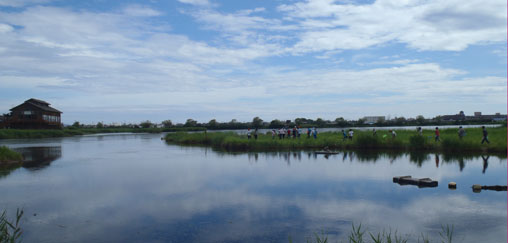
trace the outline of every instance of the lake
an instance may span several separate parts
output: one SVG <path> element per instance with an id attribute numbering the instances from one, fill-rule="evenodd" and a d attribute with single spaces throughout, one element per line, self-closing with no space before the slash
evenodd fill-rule
<path id="1" fill-rule="evenodd" d="M 0 174 L 0 210 L 5 209 L 11 217 L 19 207 L 26 211 L 22 221 L 23 242 L 288 242 L 288 236 L 295 242 L 304 242 L 315 234 L 325 233 L 331 242 L 346 240 L 354 224 L 360 224 L 370 232 L 395 231 L 410 239 L 415 239 L 422 233 L 432 239 L 438 239 L 442 226 L 453 226 L 455 242 L 507 242 L 507 192 L 488 191 L 472 192 L 472 184 L 491 185 L 507 185 L 507 159 L 494 156 L 468 156 L 433 154 L 414 154 L 355 152 L 348 151 L 326 157 L 309 152 L 233 153 L 218 152 L 209 148 L 169 145 L 160 139 L 162 134 L 111 134 L 51 139 L 11 140 L 0 140 L 0 144 L 16 149 L 25 155 L 26 162 L 24 167 Z M 392 177 L 404 175 L 422 178 L 427 177 L 440 182 L 436 188 L 420 188 L 410 185 L 402 186 L 392 182 Z M 457 190 L 448 190 L 447 183 L 457 182 Z"/>

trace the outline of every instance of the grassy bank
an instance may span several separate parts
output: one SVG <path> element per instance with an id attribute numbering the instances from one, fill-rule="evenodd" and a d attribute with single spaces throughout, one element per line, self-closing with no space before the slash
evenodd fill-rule
<path id="1" fill-rule="evenodd" d="M 36 130 L 14 129 L 0 129 L 0 139 L 14 139 L 37 138 L 66 137 L 78 135 L 94 134 L 103 133 L 159 133 L 163 132 L 196 131 L 202 131 L 206 128 L 193 127 L 173 128 L 74 128 L 69 128 L 50 130 Z"/>
<path id="2" fill-rule="evenodd" d="M 17 167 L 21 166 L 22 160 L 23 159 L 21 155 L 21 154 L 18 153 L 4 146 L 0 146 L 0 169 L 13 167 Z"/>
<path id="3" fill-rule="evenodd" d="M 245 136 L 234 133 L 173 133 L 167 134 L 165 138 L 167 142 L 182 145 L 203 145 L 210 146 L 228 151 L 264 151 L 302 149 L 322 149 L 325 147 L 332 149 L 378 149 L 420 151 L 476 152 L 501 153 L 506 153 L 507 149 L 507 131 L 506 127 L 488 128 L 490 144 L 481 144 L 482 134 L 481 128 L 474 128 L 466 129 L 466 136 L 461 140 L 457 136 L 458 129 L 445 129 L 441 130 L 441 142 L 434 141 L 434 131 L 424 131 L 422 136 L 419 136 L 416 131 L 410 130 L 396 130 L 397 135 L 394 139 L 388 131 L 378 131 L 375 137 L 371 131 L 363 131 L 355 130 L 354 136 L 352 140 L 343 140 L 342 134 L 337 132 L 327 132 L 318 134 L 317 139 L 309 138 L 304 133 L 300 138 L 280 139 L 276 137 L 272 139 L 272 135 L 265 135 L 261 134 L 257 140 L 249 139 Z"/>

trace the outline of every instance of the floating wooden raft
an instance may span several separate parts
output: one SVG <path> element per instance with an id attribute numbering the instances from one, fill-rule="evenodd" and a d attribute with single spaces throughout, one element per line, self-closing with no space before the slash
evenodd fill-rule
<path id="1" fill-rule="evenodd" d="M 423 178 L 419 179 L 417 178 L 413 178 L 410 176 L 399 176 L 397 177 L 393 177 L 393 182 L 402 185 L 415 185 L 419 187 L 419 188 L 428 187 L 437 187 L 438 185 L 438 181 L 433 181 L 432 179 L 428 178 Z"/>
<path id="2" fill-rule="evenodd" d="M 329 155 L 338 154 L 338 152 L 326 151 L 316 151 L 313 153 L 318 154 L 322 154 Z"/>

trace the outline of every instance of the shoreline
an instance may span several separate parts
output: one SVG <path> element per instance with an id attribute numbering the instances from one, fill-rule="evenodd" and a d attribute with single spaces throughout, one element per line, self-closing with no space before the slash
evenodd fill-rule
<path id="1" fill-rule="evenodd" d="M 190 127 L 188 128 L 67 128 L 55 130 L 36 130 L 14 129 L 0 129 L 0 139 L 27 139 L 50 138 L 68 137 L 85 135 L 100 134 L 134 133 L 132 134 L 141 133 L 152 133 L 175 132 L 179 132 L 204 131 L 204 128 L 194 127 Z"/>

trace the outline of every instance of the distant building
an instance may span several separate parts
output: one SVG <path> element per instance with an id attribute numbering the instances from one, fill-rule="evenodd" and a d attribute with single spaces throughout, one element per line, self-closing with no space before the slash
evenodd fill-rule
<path id="1" fill-rule="evenodd" d="M 482 112 L 474 112 L 474 116 L 466 116 L 463 111 L 460 111 L 459 114 L 453 115 L 446 115 L 440 116 L 441 120 L 444 121 L 483 121 L 487 122 L 494 121 L 506 121 L 507 119 L 507 115 L 505 114 L 496 113 L 493 115 L 482 115 Z"/>
<path id="2" fill-rule="evenodd" d="M 474 116 L 468 116 L 467 115 L 466 120 L 475 121 L 473 120 L 482 121 L 506 121 L 507 119 L 507 115 L 505 114 L 496 113 L 493 115 L 482 115 L 481 112 L 476 112 L 475 111 Z"/>
<path id="3" fill-rule="evenodd" d="M 453 115 L 445 115 L 441 116 L 441 120 L 444 121 L 463 121 L 467 118 L 466 117 L 463 111 L 460 111 L 459 114 Z"/>
<path id="4" fill-rule="evenodd" d="M 366 116 L 362 119 L 366 122 L 364 123 L 370 124 L 374 124 L 378 122 L 379 121 L 385 121 L 385 116 Z"/>
<path id="5" fill-rule="evenodd" d="M 22 104 L 10 109 L 11 113 L 4 123 L 6 124 L 6 127 L 20 129 L 54 129 L 61 128 L 61 116 L 62 112 L 54 108 L 50 107 L 50 104 L 44 101 L 32 98 L 32 99 L 27 100 Z"/>

